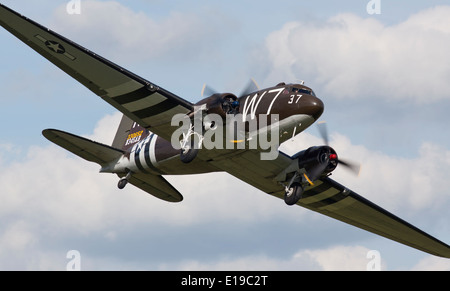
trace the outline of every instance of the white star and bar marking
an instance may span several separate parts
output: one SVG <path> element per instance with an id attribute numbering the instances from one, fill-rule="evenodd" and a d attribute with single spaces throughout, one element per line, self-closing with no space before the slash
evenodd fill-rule
<path id="1" fill-rule="evenodd" d="M 39 34 L 34 36 L 39 40 L 50 50 L 56 53 L 61 54 L 72 60 L 72 61 L 76 59 L 76 57 L 68 53 L 65 49 L 61 44 L 57 42 L 52 40 L 48 40 Z"/>

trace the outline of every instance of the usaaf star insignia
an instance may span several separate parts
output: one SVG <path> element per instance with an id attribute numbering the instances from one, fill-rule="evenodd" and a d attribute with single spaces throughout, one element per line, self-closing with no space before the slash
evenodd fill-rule
<path id="1" fill-rule="evenodd" d="M 56 42 L 51 40 L 47 40 L 45 43 L 46 46 L 51 50 L 59 54 L 64 54 L 65 52 L 65 51 L 64 47 L 60 44 Z"/>
<path id="2" fill-rule="evenodd" d="M 57 42 L 52 40 L 49 40 L 42 36 L 38 34 L 34 36 L 36 37 L 35 38 L 42 42 L 48 49 L 55 53 L 60 54 L 64 56 L 73 61 L 76 60 L 76 57 L 68 53 L 64 47 L 64 46 Z"/>

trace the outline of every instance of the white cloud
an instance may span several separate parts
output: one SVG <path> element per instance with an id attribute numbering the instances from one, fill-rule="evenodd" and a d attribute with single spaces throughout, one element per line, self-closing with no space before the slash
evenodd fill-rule
<path id="1" fill-rule="evenodd" d="M 115 114 L 107 115 L 100 120 L 96 125 L 94 131 L 91 135 L 84 136 L 87 138 L 107 145 L 111 145 L 115 136 L 116 132 L 121 120 L 123 115 L 121 112 L 117 111 Z"/>
<path id="2" fill-rule="evenodd" d="M 430 256 L 425 258 L 412 268 L 412 270 L 427 271 L 450 271 L 450 261 L 449 259 Z"/>
<path id="3" fill-rule="evenodd" d="M 271 62 L 269 80 L 280 80 L 281 76 L 289 80 L 304 79 L 322 88 L 321 95 L 342 98 L 366 98 L 370 96 L 392 100 L 409 100 L 419 103 L 427 103 L 448 98 L 450 70 L 450 64 L 445 61 L 450 55 L 446 48 L 450 45 L 450 25 L 448 21 L 450 14 L 450 6 L 439 6 L 415 14 L 403 22 L 396 25 L 385 25 L 373 18 L 363 18 L 350 14 L 341 14 L 331 18 L 324 23 L 304 22 L 292 22 L 267 37 L 265 59 Z"/>
<path id="4" fill-rule="evenodd" d="M 50 26 L 55 28 L 58 32 L 82 44 L 89 45 L 89 48 L 112 59 L 129 60 L 141 62 L 147 60 L 168 56 L 172 59 L 177 58 L 191 58 L 197 56 L 207 48 L 209 43 L 213 42 L 219 34 L 215 29 L 215 20 L 205 15 L 201 18 L 196 15 L 180 12 L 172 12 L 162 19 L 155 19 L 142 12 L 136 12 L 116 1 L 83 1 L 81 14 L 68 16 L 65 4 L 60 6 L 55 12 L 53 22 Z"/>
<path id="5" fill-rule="evenodd" d="M 348 137 L 333 132 L 330 137 L 330 145 L 338 152 L 338 157 L 361 165 L 360 175 L 356 176 L 341 165 L 334 171 L 331 178 L 345 185 L 357 193 L 376 203 L 397 215 L 408 215 L 426 211 L 436 219 L 443 220 L 447 217 L 444 210 L 450 206 L 450 195 L 446 189 L 450 189 L 450 181 L 446 178 L 447 170 L 450 166 L 450 151 L 440 145 L 424 142 L 414 158 L 401 158 L 370 150 L 361 145 L 353 145 Z M 323 144 L 322 140 L 305 132 L 282 145 L 282 150 L 292 154 L 301 149 L 305 149 L 311 146 Z"/>
<path id="6" fill-rule="evenodd" d="M 162 265 L 159 269 L 198 270 L 205 270 L 222 271 L 231 270 L 244 271 L 283 270 L 287 271 L 304 270 L 321 270 L 325 271 L 334 270 L 348 271 L 352 270 L 359 271 L 365 271 L 372 258 L 368 259 L 367 255 L 370 250 L 364 247 L 358 246 L 335 246 L 330 248 L 310 250 L 300 250 L 286 259 L 264 255 L 248 256 L 237 258 L 225 258 L 217 261 L 211 262 L 191 261 L 183 262 L 175 266 Z M 380 259 L 380 270 L 386 269 L 385 263 Z"/>
<path id="7" fill-rule="evenodd" d="M 36 239 L 33 235 L 29 230 L 29 226 L 23 221 L 17 221 L 9 225 L 8 225 L 2 234 L 0 238 L 0 248 L 1 252 L 20 251 L 25 249 L 31 246 L 36 243 Z"/>
<path id="8" fill-rule="evenodd" d="M 338 246 L 327 249 L 322 250 L 304 251 L 298 253 L 293 257 L 300 257 L 309 256 L 320 265 L 321 269 L 326 271 L 333 270 L 352 270 L 356 271 L 367 270 L 368 264 L 373 260 L 372 257 L 366 258 L 370 250 L 364 247 L 358 246 Z M 380 270 L 383 269 L 383 265 L 379 265 Z M 381 264 L 381 257 L 380 262 Z"/>
<path id="9" fill-rule="evenodd" d="M 123 190 L 118 190 L 116 184 L 118 179 L 115 175 L 99 174 L 97 165 L 85 161 L 53 145 L 42 147 L 30 147 L 24 160 L 2 164 L 9 169 L 0 176 L 0 182 L 3 186 L 0 216 L 7 225 L 1 226 L 0 245 L 10 252 L 0 252 L 0 269 L 63 269 L 66 261 L 63 253 L 74 247 L 66 241 L 69 237 L 77 237 L 89 244 L 89 236 L 101 237 L 110 244 L 122 240 L 125 232 L 131 233 L 143 226 L 155 230 L 164 227 L 191 229 L 199 226 L 214 228 L 215 223 L 237 223 L 251 226 L 262 225 L 275 221 L 289 221 L 318 222 L 312 211 L 285 206 L 283 201 L 270 196 L 228 175 L 219 173 L 194 176 L 171 176 L 167 178 L 185 195 L 185 200 L 177 204 L 168 203 L 153 197 L 130 185 Z M 442 177 L 450 161 L 450 153 L 435 145 L 425 144 L 417 158 L 410 160 L 393 158 L 380 153 L 371 153 L 363 147 L 354 145 L 344 136 L 332 134 L 331 143 L 342 157 L 349 156 L 364 163 L 363 172 L 358 179 L 348 176 L 341 168 L 334 178 L 364 196 L 400 214 L 419 215 L 428 209 L 435 209 L 420 219 L 430 226 L 435 222 L 448 219 L 444 210 L 448 208 L 448 198 L 442 190 L 448 188 L 448 181 Z M 181 263 L 160 264 L 158 268 L 199 269 L 287 269 L 294 267 L 301 269 L 364 269 L 367 263 L 366 248 L 341 247 L 318 250 L 300 250 L 289 259 L 252 254 L 239 259 L 231 258 L 214 261 L 204 260 L 200 261 L 186 260 Z M 116 114 L 100 120 L 90 138 L 110 140 L 114 134 L 121 115 Z M 296 150 L 320 143 L 317 138 L 304 133 L 294 141 L 289 141 L 285 147 Z M 101 265 L 103 261 L 115 261 L 114 266 L 120 266 L 121 260 L 117 258 L 97 257 L 85 256 L 90 268 L 109 268 Z M 44 244 L 49 237 L 60 242 L 56 249 L 48 249 Z M 15 265 L 9 265 L 10 258 L 15 258 Z M 145 269 L 146 264 L 139 261 L 138 266 Z M 123 266 L 133 266 L 129 261 L 124 261 Z M 28 260 L 31 254 L 34 260 Z"/>

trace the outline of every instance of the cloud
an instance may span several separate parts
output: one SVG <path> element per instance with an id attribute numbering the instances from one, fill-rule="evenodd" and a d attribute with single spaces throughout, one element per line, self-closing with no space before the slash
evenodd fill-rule
<path id="1" fill-rule="evenodd" d="M 176 59 L 193 58 L 208 49 L 208 43 L 213 43 L 221 33 L 217 33 L 216 21 L 206 15 L 202 17 L 192 14 L 174 11 L 164 17 L 153 18 L 142 12 L 135 11 L 115 1 L 82 1 L 82 7 L 81 14 L 69 15 L 66 10 L 66 5 L 62 5 L 55 11 L 53 21 L 50 26 L 55 28 L 58 32 L 82 44 L 89 45 L 89 48 L 109 58 L 125 61 L 142 61 L 155 59 L 163 57 L 170 57 L 172 61 Z"/>
<path id="2" fill-rule="evenodd" d="M 423 271 L 450 271 L 450 260 L 436 257 L 431 257 L 431 256 L 425 258 L 415 265 L 412 269 L 413 270 L 418 271 L 416 270 Z"/>
<path id="3" fill-rule="evenodd" d="M 358 246 L 333 246 L 333 247 L 321 249 L 312 249 L 300 250 L 288 258 L 270 257 L 266 255 L 247 256 L 238 258 L 226 258 L 212 262 L 191 261 L 183 262 L 175 266 L 168 266 L 162 265 L 160 269 L 195 270 L 203 270 L 224 271 L 229 270 L 242 271 L 285 270 L 283 271 L 304 270 L 321 270 L 325 271 L 332 270 L 348 271 L 352 270 L 357 271 L 366 271 L 369 263 L 371 263 L 372 257 L 367 258 L 370 250 L 364 247 Z M 380 270 L 385 269 L 385 265 L 380 258 Z"/>
<path id="4" fill-rule="evenodd" d="M 287 207 L 282 200 L 270 196 L 228 175 L 221 173 L 192 176 L 170 176 L 166 178 L 185 195 L 185 200 L 179 204 L 168 203 L 155 198 L 130 185 L 119 191 L 116 186 L 118 179 L 115 175 L 99 174 L 97 165 L 82 160 L 54 145 L 43 146 L 33 146 L 25 150 L 25 158 L 13 161 L 3 161 L 1 166 L 9 169 L 0 176 L 0 182 L 3 186 L 0 216 L 4 223 L 0 227 L 0 269 L 64 269 L 67 262 L 65 255 L 68 250 L 80 248 L 85 268 L 92 269 L 109 269 L 113 266 L 132 269 L 209 269 L 288 269 L 292 267 L 300 269 L 364 269 L 367 263 L 365 247 L 329 246 L 334 236 L 328 232 L 323 233 L 319 230 L 333 223 L 329 219 L 298 207 Z M 356 179 L 346 174 L 344 170 L 338 169 L 334 178 L 362 195 L 399 214 L 407 214 L 412 217 L 421 216 L 421 221 L 428 226 L 441 225 L 440 221 L 447 221 L 448 196 L 441 190 L 449 188 L 448 182 L 442 175 L 448 167 L 450 153 L 436 145 L 425 144 L 415 159 L 399 159 L 379 153 L 371 153 L 362 146 L 353 145 L 346 137 L 333 133 L 330 141 L 341 156 L 353 156 L 364 163 L 363 173 Z M 291 222 L 282 226 L 287 231 L 293 227 L 301 229 L 312 223 L 318 223 L 314 234 L 285 259 L 280 259 L 273 250 L 269 256 L 266 247 L 261 246 L 251 251 L 237 248 L 238 252 L 245 251 L 237 260 L 235 251 L 227 250 L 223 241 L 214 239 L 220 229 L 222 239 L 231 235 L 236 235 L 243 244 L 253 242 L 247 229 L 252 229 L 255 236 L 267 237 L 258 232 L 273 231 L 277 221 Z M 137 244 L 148 240 L 156 250 L 172 241 L 164 236 L 165 231 L 188 240 L 182 247 L 183 252 L 196 249 L 202 243 L 191 236 L 209 230 L 209 243 L 218 244 L 219 252 L 201 259 L 193 259 L 189 255 L 177 260 L 167 258 L 152 259 L 151 264 L 146 256 L 139 255 L 140 259 L 130 259 L 120 254 L 114 255 L 118 248 L 126 254 L 134 250 L 124 250 L 122 245 Z M 115 133 L 121 114 L 114 114 L 99 121 L 90 138 L 108 143 Z M 317 138 L 305 133 L 283 146 L 293 152 L 318 142 Z M 311 249 L 308 241 L 328 241 L 321 249 Z M 112 248 L 99 251 L 98 243 Z"/>
<path id="5" fill-rule="evenodd" d="M 450 165 L 450 151 L 444 147 L 434 143 L 424 142 L 413 158 L 402 158 L 371 150 L 361 145 L 354 145 L 348 137 L 335 132 L 330 135 L 330 144 L 337 152 L 339 157 L 361 165 L 360 175 L 356 176 L 342 166 L 338 166 L 331 177 L 354 191 L 394 213 L 401 215 L 410 215 L 414 213 L 427 212 L 436 219 L 443 220 L 447 217 L 444 210 L 450 206 L 450 195 L 447 190 L 450 186 L 450 182 L 446 177 L 447 169 Z M 283 144 L 281 150 L 291 154 L 314 145 L 319 145 L 324 142 L 320 139 L 304 132 L 294 139 Z"/>
<path id="6" fill-rule="evenodd" d="M 121 112 L 117 111 L 116 113 L 109 115 L 104 116 L 95 126 L 92 134 L 84 136 L 87 138 L 107 145 L 111 145 L 115 136 L 116 132 L 121 120 L 123 115 Z"/>
<path id="7" fill-rule="evenodd" d="M 281 29 L 270 34 L 266 40 L 264 57 L 266 61 L 270 61 L 268 80 L 280 80 L 280 75 L 289 80 L 301 78 L 322 88 L 321 95 L 337 98 L 364 98 L 373 97 L 391 100 L 408 100 L 419 104 L 433 102 L 449 98 L 447 93 L 450 89 L 448 81 L 450 74 L 450 64 L 445 61 L 450 54 L 446 48 L 450 45 L 450 25 L 447 20 L 450 16 L 450 6 L 439 6 L 416 13 L 403 22 L 395 25 L 385 25 L 373 18 L 364 18 L 351 14 L 340 14 L 322 23 L 300 21 L 287 23 Z"/>

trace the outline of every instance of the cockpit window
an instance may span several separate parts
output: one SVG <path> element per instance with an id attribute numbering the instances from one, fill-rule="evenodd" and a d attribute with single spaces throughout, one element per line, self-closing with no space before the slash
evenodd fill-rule
<path id="1" fill-rule="evenodd" d="M 314 92 L 312 90 L 308 90 L 303 88 L 297 88 L 293 87 L 292 90 L 293 93 L 301 93 L 310 95 L 315 96 L 316 96 Z"/>

